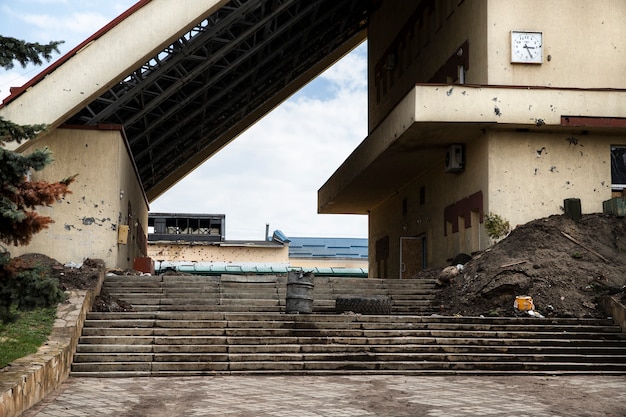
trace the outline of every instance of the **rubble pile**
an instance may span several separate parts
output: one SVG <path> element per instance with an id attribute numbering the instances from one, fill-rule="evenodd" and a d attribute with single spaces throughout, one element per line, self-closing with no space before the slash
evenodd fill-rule
<path id="1" fill-rule="evenodd" d="M 563 215 L 539 219 L 517 227 L 505 238 L 486 250 L 472 255 L 471 260 L 461 266 L 453 265 L 438 273 L 441 290 L 436 301 L 442 314 L 470 316 L 512 316 L 528 313 L 515 308 L 516 296 L 527 296 L 532 298 L 535 312 L 547 317 L 606 317 L 605 313 L 598 308 L 597 302 L 600 296 L 611 295 L 625 303 L 626 296 L 626 219 L 603 214 L 588 214 L 577 222 Z M 432 277 L 434 271 L 424 271 L 425 275 Z M 458 269 L 457 274 L 451 268 Z"/>

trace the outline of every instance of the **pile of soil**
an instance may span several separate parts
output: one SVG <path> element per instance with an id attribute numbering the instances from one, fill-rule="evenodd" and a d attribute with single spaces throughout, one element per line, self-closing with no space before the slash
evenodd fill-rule
<path id="1" fill-rule="evenodd" d="M 58 279 L 61 290 L 85 290 L 94 289 L 97 284 L 100 270 L 104 268 L 104 261 L 98 260 L 86 259 L 80 267 L 64 265 L 54 259 L 42 254 L 34 253 L 30 253 L 16 257 L 21 261 L 20 264 L 26 267 L 30 266 L 34 268 L 37 266 L 42 267 L 48 275 Z"/>
<path id="2" fill-rule="evenodd" d="M 26 267 L 30 266 L 33 267 L 38 266 L 43 268 L 48 275 L 58 279 L 60 289 L 64 291 L 79 290 L 94 290 L 97 285 L 99 276 L 106 266 L 102 260 L 90 259 L 86 259 L 80 266 L 68 264 L 64 265 L 54 259 L 42 254 L 34 253 L 19 255 L 20 264 Z M 124 301 L 112 296 L 105 290 L 101 290 L 100 294 L 95 298 L 92 310 L 104 312 L 115 311 L 135 311 L 131 305 Z M 125 270 L 118 273 L 132 273 Z"/>
<path id="3" fill-rule="evenodd" d="M 563 215 L 557 215 L 537 220 L 518 226 L 505 238 L 487 250 L 473 254 L 460 273 L 445 283 L 436 301 L 442 314 L 470 316 L 509 316 L 527 314 L 514 308 L 515 296 L 531 296 L 536 310 L 545 317 L 606 317 L 606 313 L 598 309 L 598 298 L 610 294 L 622 302 L 626 302 L 626 219 L 604 214 L 584 215 L 580 221 L 575 221 Z M 436 277 L 441 271 L 423 271 L 422 277 Z"/>

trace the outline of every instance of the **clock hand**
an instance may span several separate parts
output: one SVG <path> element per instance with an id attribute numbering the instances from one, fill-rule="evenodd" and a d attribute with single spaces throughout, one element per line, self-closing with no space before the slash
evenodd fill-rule
<path id="1" fill-rule="evenodd" d="M 532 57 L 533 59 L 533 55 L 531 53 L 530 49 L 535 49 L 535 47 L 530 47 L 526 44 L 525 43 L 524 47 L 527 51 L 531 59 Z"/>

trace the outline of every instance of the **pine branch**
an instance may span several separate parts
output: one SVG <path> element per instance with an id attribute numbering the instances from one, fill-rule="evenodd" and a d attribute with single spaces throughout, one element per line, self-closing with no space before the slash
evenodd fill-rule
<path id="1" fill-rule="evenodd" d="M 37 206 L 50 205 L 68 194 L 71 194 L 67 184 L 59 182 L 53 183 L 49 183 L 45 181 L 27 181 L 20 186 L 18 193 L 13 196 L 17 199 L 13 201 L 21 208 L 27 207 L 28 208 L 33 209 Z"/>
<path id="2" fill-rule="evenodd" d="M 18 186 L 25 181 L 25 177 L 31 169 L 38 171 L 42 169 L 53 160 L 50 151 L 46 148 L 41 150 L 37 150 L 27 155 L 23 155 L 15 152 L 0 148 L 0 187 L 9 184 Z"/>
<path id="3" fill-rule="evenodd" d="M 51 153 L 47 148 L 37 150 L 26 155 L 2 148 L 5 143 L 14 141 L 18 143 L 34 138 L 47 127 L 43 124 L 33 125 L 20 125 L 0 118 L 0 241 L 8 244 L 19 245 L 27 245 L 33 236 L 54 221 L 49 217 L 40 215 L 33 210 L 38 206 L 49 205 L 71 192 L 68 187 L 75 177 L 70 177 L 58 182 L 51 183 L 44 181 L 29 181 L 27 175 L 31 170 L 40 171 L 53 160 Z M 0 68 L 11 69 L 16 61 L 24 67 L 29 63 L 40 64 L 51 59 L 53 51 L 59 53 L 58 46 L 61 42 L 51 42 L 47 45 L 26 42 L 13 38 L 0 36 Z"/>
<path id="4" fill-rule="evenodd" d="M 24 68 L 29 62 L 40 66 L 44 61 L 51 61 L 53 52 L 60 53 L 58 47 L 64 41 L 53 41 L 46 45 L 35 42 L 36 43 L 27 42 L 15 38 L 0 36 L 0 66 L 6 69 L 10 69 L 14 67 L 14 61 L 17 61 Z"/>
<path id="5" fill-rule="evenodd" d="M 19 144 L 23 141 L 29 140 L 35 138 L 40 133 L 46 130 L 46 124 L 28 125 L 19 125 L 0 117 L 0 146 L 7 142 L 15 141 Z"/>
<path id="6" fill-rule="evenodd" d="M 50 217 L 46 216 L 42 216 L 33 211 L 24 212 L 24 216 L 20 222 L 10 222 L 6 221 L 0 217 L 4 221 L 0 221 L 0 240 L 4 243 L 23 246 L 29 243 L 33 235 L 48 227 L 48 225 L 55 222 Z"/>

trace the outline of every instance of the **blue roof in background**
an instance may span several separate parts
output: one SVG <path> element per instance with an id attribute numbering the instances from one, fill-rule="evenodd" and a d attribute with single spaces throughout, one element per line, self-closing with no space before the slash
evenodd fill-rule
<path id="1" fill-rule="evenodd" d="M 368 259 L 368 238 L 323 238 L 301 237 L 289 237 L 289 258 L 343 258 Z"/>

